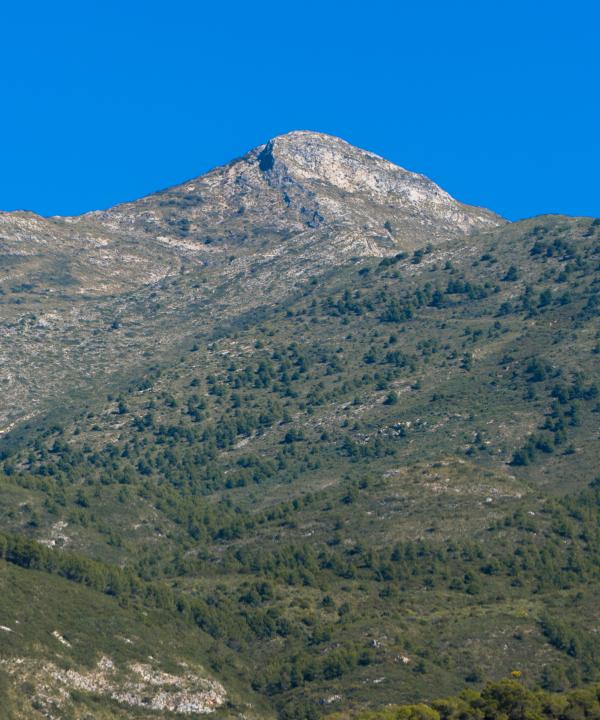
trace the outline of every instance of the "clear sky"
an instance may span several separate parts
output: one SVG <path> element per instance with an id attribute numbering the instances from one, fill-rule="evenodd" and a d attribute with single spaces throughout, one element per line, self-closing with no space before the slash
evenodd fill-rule
<path id="1" fill-rule="evenodd" d="M 5 0 L 0 10 L 0 210 L 30 209 L 43 214 L 73 214 L 132 199 L 199 174 L 246 152 L 275 135 L 299 128 L 336 134 L 414 171 L 425 173 L 460 200 L 489 207 L 512 220 L 545 212 L 600 216 L 600 2 L 510 0 L 381 2 L 377 0 L 246 2 L 189 0 L 49 1 Z"/>

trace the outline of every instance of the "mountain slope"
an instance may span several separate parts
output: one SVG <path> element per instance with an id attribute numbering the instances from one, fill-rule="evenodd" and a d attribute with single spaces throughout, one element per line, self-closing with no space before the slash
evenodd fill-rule
<path id="1" fill-rule="evenodd" d="M 430 181 L 338 139 L 316 133 L 298 132 L 274 139 L 232 163 L 182 185 L 114 208 L 73 218 L 41 218 L 28 213 L 0 214 L 0 281 L 3 340 L 0 344 L 3 400 L 0 410 L 0 431 L 5 432 L 20 418 L 33 417 L 47 407 L 49 396 L 67 401 L 71 385 L 82 395 L 96 382 L 110 383 L 116 367 L 130 372 L 157 362 L 200 327 L 207 336 L 226 321 L 252 310 L 268 307 L 295 292 L 311 276 L 321 276 L 353 257 L 384 256 L 428 242 L 438 244 L 478 227 L 491 227 L 503 221 L 492 213 L 459 204 Z"/>
<path id="2" fill-rule="evenodd" d="M 56 716 L 157 717 L 148 702 L 127 706 L 119 689 L 135 684 L 140 662 L 148 673 L 168 673 L 172 694 L 184 681 L 201 690 L 219 682 L 227 697 L 215 713 L 301 720 L 435 697 L 519 671 L 523 682 L 556 691 L 598 679 L 600 561 L 599 396 L 600 220 L 549 215 L 512 224 L 458 204 L 426 180 L 327 136 L 293 132 L 197 180 L 133 203 L 72 219 L 38 219 L 21 214 L 5 221 L 28 230 L 7 239 L 6 282 L 23 273 L 0 307 L 14 314 L 4 358 L 12 379 L 4 400 L 15 425 L 0 443 L 0 569 L 7 579 L 0 693 L 17 710 L 23 682 L 33 699 L 44 693 L 42 667 L 50 667 L 54 691 L 71 694 Z M 17 633 L 21 599 L 36 586 L 41 610 L 47 593 L 46 621 L 31 622 L 28 633 Z M 43 266 L 70 260 L 71 290 L 46 287 Z M 141 644 L 123 651 L 116 628 L 133 627 Z M 81 623 L 62 612 L 58 595 L 84 618 Z M 111 283 L 111 263 L 117 268 L 112 289 L 100 285 L 98 266 Z M 75 685 L 67 689 L 60 678 L 70 662 Z M 153 626 L 161 643 L 145 662 Z M 151 281 L 137 275 L 145 267 L 163 267 Z M 26 679 L 15 658 L 26 658 Z M 156 697 L 147 686 L 140 697 Z"/>
<path id="3" fill-rule="evenodd" d="M 269 710 L 244 687 L 241 693 L 235 664 L 224 669 L 214 651 L 214 643 L 208 635 L 172 612 L 138 600 L 118 601 L 114 592 L 108 595 L 95 592 L 87 586 L 94 584 L 90 576 L 85 583 L 76 584 L 66 579 L 75 577 L 75 562 L 51 575 L 33 568 L 22 544 L 17 554 L 13 551 L 11 564 L 3 562 L 0 568 L 0 589 L 2 596 L 0 635 L 0 703 L 2 718 L 9 720 L 29 720 L 47 718 L 137 718 L 198 716 L 216 712 L 221 717 L 269 717 Z M 6 540 L 2 537 L 3 554 Z"/>
<path id="4" fill-rule="evenodd" d="M 182 607 L 199 603 L 191 618 L 222 648 L 233 652 L 247 674 L 239 680 L 264 696 L 284 717 L 311 718 L 316 712 L 432 697 L 519 669 L 529 681 L 561 688 L 596 677 L 599 664 L 593 640 L 598 624 L 600 498 L 594 476 L 598 461 L 598 274 L 600 237 L 598 221 L 547 216 L 478 232 L 395 256 L 355 259 L 314 281 L 255 320 L 248 316 L 207 343 L 200 327 L 186 348 L 159 368 L 130 378 L 116 394 L 100 392 L 84 406 L 15 439 L 0 485 L 3 529 L 125 568 L 142 582 L 164 582 Z"/>

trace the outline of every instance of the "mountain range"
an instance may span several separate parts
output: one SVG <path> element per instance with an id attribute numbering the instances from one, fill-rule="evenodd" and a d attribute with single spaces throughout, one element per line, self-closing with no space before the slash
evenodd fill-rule
<path id="1" fill-rule="evenodd" d="M 144 198 L 75 217 L 42 217 L 29 212 L 0 213 L 0 586 L 0 695 L 9 718 L 137 718 L 197 716 L 305 719 L 436 698 L 511 675 L 555 693 L 598 679 L 600 559 L 599 400 L 600 219 L 547 215 L 510 223 L 486 209 L 461 204 L 428 179 L 329 135 L 300 131 L 277 137 L 221 168 Z"/>

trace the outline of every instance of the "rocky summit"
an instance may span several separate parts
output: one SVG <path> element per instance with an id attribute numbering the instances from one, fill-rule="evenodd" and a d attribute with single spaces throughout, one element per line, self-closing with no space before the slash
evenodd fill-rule
<path id="1" fill-rule="evenodd" d="M 425 177 L 405 170 L 373 154 L 354 147 L 338 138 L 313 132 L 299 131 L 274 138 L 241 158 L 191 181 L 132 203 L 121 205 L 104 212 L 88 214 L 81 219 L 98 221 L 111 230 L 127 233 L 137 230 L 209 261 L 220 253 L 243 249 L 254 254 L 262 248 L 255 241 L 271 233 L 275 239 L 287 240 L 296 248 L 310 248 L 318 239 L 323 243 L 335 233 L 339 253 L 380 255 L 400 246 L 413 247 L 426 242 L 441 241 L 476 228 L 491 227 L 502 222 L 499 217 L 488 211 L 462 205 Z"/>

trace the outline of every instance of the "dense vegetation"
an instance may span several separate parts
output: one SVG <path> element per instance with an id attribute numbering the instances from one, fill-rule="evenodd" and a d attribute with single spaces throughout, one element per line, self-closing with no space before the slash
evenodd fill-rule
<path id="1" fill-rule="evenodd" d="M 594 685 L 581 690 L 573 691 L 559 695 L 541 691 L 529 691 L 517 681 L 505 681 L 487 684 L 481 692 L 465 691 L 458 696 L 436 701 L 430 704 L 392 706 L 382 711 L 359 713 L 356 717 L 360 720 L 454 720 L 458 718 L 465 720 L 520 720 L 525 717 L 534 720 L 575 720 L 579 718 L 593 718 L 600 717 L 600 686 Z"/>
<path id="2" fill-rule="evenodd" d="M 598 475 L 600 259 L 600 225 L 595 221 L 540 217 L 445 245 L 344 267 L 324 281 L 310 281 L 302 293 L 281 307 L 227 328 L 208 340 L 198 331 L 171 362 L 134 378 L 73 414 L 57 409 L 40 424 L 23 427 L 4 440 L 0 481 L 0 557 L 9 566 L 97 594 L 124 611 L 165 613 L 197 636 L 198 657 L 217 674 L 232 666 L 242 687 L 267 699 L 282 718 L 311 718 L 324 713 L 426 699 L 519 672 L 522 680 L 469 691 L 449 703 L 383 711 L 379 718 L 521 717 L 501 708 L 513 693 L 525 703 L 530 717 L 575 717 L 576 693 L 559 699 L 525 690 L 537 684 L 553 694 L 599 679 L 597 592 L 600 588 L 600 481 Z M 43 653 L 45 638 L 39 636 L 35 652 Z"/>

